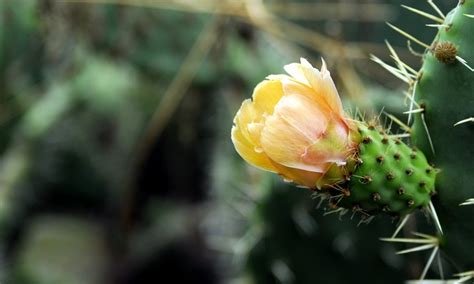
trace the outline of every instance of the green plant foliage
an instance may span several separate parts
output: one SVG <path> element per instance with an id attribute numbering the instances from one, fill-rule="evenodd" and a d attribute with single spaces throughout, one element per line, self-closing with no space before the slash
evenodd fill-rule
<path id="1" fill-rule="evenodd" d="M 94 284 L 105 283 L 104 273 L 107 268 L 108 256 L 108 250 L 105 239 L 105 233 L 99 224 L 70 216 L 43 216 L 36 217 L 32 220 L 28 229 L 27 236 L 20 245 L 14 275 L 6 282 L 11 283 L 40 284 L 58 284 L 62 283 L 79 284 Z"/>
<path id="2" fill-rule="evenodd" d="M 471 244 L 474 240 L 474 224 L 469 216 L 474 215 L 474 208 L 467 206 L 462 207 L 458 205 L 474 195 L 473 181 L 474 162 L 474 152 L 471 145 L 474 140 L 473 124 L 462 124 L 455 127 L 454 123 L 472 116 L 474 112 L 474 72 L 464 65 L 458 59 L 449 57 L 458 56 L 473 67 L 474 61 L 474 19 L 467 16 L 474 14 L 474 0 L 460 1 L 459 5 L 447 15 L 444 25 L 434 40 L 430 50 L 425 53 L 419 79 L 414 93 L 416 102 L 426 110 L 422 114 L 416 115 L 413 133 L 413 142 L 428 155 L 428 159 L 441 169 L 436 186 L 438 194 L 434 199 L 442 225 L 445 231 L 443 238 L 443 249 L 458 271 L 471 270 L 474 266 L 473 254 L 474 250 Z M 433 153 L 430 144 L 430 138 L 434 149 Z"/>

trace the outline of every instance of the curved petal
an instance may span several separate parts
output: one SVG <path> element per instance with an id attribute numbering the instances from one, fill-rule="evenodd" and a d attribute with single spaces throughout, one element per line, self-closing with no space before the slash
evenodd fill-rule
<path id="1" fill-rule="evenodd" d="M 340 99 L 339 95 L 325 62 L 322 58 L 322 66 L 320 71 L 312 66 L 305 58 L 301 58 L 301 62 L 304 67 L 305 73 L 306 78 L 314 90 L 323 96 L 326 101 L 333 111 L 342 117 L 344 113 L 342 103 Z"/>
<path id="2" fill-rule="evenodd" d="M 283 95 L 282 85 L 281 81 L 275 80 L 265 80 L 257 85 L 254 91 L 252 96 L 255 107 L 262 111 L 262 113 L 269 115 L 273 114 L 276 105 Z"/>
<path id="3" fill-rule="evenodd" d="M 346 150 L 348 145 L 348 134 L 345 129 L 345 125 L 339 125 L 331 122 L 324 134 L 319 140 L 306 148 L 304 153 L 302 157 L 302 160 L 307 163 L 314 163 L 314 161 L 324 161 L 328 163 L 335 163 L 342 166 L 345 162 L 348 154 Z"/>
<path id="4" fill-rule="evenodd" d="M 310 83 L 307 79 L 305 68 L 302 64 L 296 63 L 292 63 L 284 66 L 284 70 L 295 80 L 310 87 Z"/>
<path id="5" fill-rule="evenodd" d="M 282 79 L 283 91 L 285 96 L 290 95 L 304 95 L 312 101 L 318 104 L 320 108 L 324 109 L 326 113 L 333 112 L 331 108 L 324 98 L 323 98 L 313 89 L 309 86 L 300 83 L 296 81 L 289 77 Z"/>
<path id="6" fill-rule="evenodd" d="M 275 164 L 279 174 L 287 181 L 310 188 L 316 188 L 319 180 L 324 174 L 316 172 L 313 172 L 296 169 L 286 167 L 281 165 Z"/>
<path id="7" fill-rule="evenodd" d="M 252 139 L 247 126 L 251 123 L 256 122 L 261 120 L 260 114 L 258 110 L 254 106 L 250 99 L 243 100 L 243 102 L 234 119 L 234 123 L 239 129 L 244 137 L 248 140 L 252 140 Z"/>
<path id="8" fill-rule="evenodd" d="M 234 124 L 236 124 L 246 139 L 253 143 L 258 149 L 260 146 L 260 134 L 266 117 L 273 113 L 275 106 L 283 95 L 282 85 L 280 81 L 270 80 L 265 80 L 257 85 L 253 93 L 253 101 L 249 99 L 245 100 L 242 104 L 234 119 Z"/>
<path id="9" fill-rule="evenodd" d="M 326 130 L 328 123 L 327 117 L 322 111 L 317 103 L 302 95 L 293 95 L 289 96 L 284 96 L 276 106 L 274 114 L 267 118 L 264 128 L 261 135 L 261 144 L 266 154 L 274 161 L 288 167 L 308 171 L 321 173 L 325 171 L 326 165 L 324 160 L 314 160 L 308 161 L 303 159 L 308 147 L 316 143 L 321 136 Z"/>
<path id="10" fill-rule="evenodd" d="M 235 148 L 240 156 L 247 162 L 261 169 L 273 172 L 277 172 L 276 168 L 266 154 L 255 151 L 255 146 L 243 136 L 238 126 L 233 126 L 231 133 L 231 138 Z"/>
<path id="11" fill-rule="evenodd" d="M 337 90 L 328 70 L 325 62 L 322 58 L 322 64 L 321 71 L 315 68 L 305 59 L 301 58 L 300 60 L 301 64 L 295 63 L 284 66 L 285 71 L 293 77 L 297 81 L 312 88 L 317 96 L 324 100 L 331 110 L 342 117 L 344 115 L 342 103 L 338 94 Z"/>
<path id="12" fill-rule="evenodd" d="M 264 125 L 264 123 L 251 123 L 247 125 L 247 129 L 251 143 L 255 145 L 255 151 L 259 153 L 263 152 L 260 141 L 261 135 Z"/>

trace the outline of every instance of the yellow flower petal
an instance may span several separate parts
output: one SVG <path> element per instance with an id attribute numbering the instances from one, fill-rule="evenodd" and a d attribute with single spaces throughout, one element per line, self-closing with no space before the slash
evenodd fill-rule
<path id="1" fill-rule="evenodd" d="M 282 85 L 280 81 L 267 80 L 258 84 L 253 93 L 253 102 L 249 99 L 244 101 L 234 119 L 234 122 L 239 128 L 245 138 L 255 145 L 256 151 L 261 152 L 260 139 L 260 134 L 266 117 L 272 114 L 275 106 L 283 95 Z"/>
<path id="2" fill-rule="evenodd" d="M 272 80 L 265 80 L 257 85 L 254 91 L 253 96 L 253 102 L 256 108 L 260 110 L 265 114 L 269 115 L 273 114 L 274 108 L 282 96 L 283 94 L 282 84 L 280 81 Z"/>
<path id="3" fill-rule="evenodd" d="M 242 104 L 234 119 L 234 123 L 239 129 L 242 133 L 242 134 L 247 140 L 251 140 L 251 136 L 247 127 L 250 123 L 257 122 L 262 120 L 262 118 L 259 112 L 254 106 L 251 100 L 247 98 Z"/>
<path id="4" fill-rule="evenodd" d="M 255 151 L 255 146 L 243 136 L 241 130 L 236 126 L 232 126 L 231 138 L 235 148 L 240 156 L 247 162 L 261 169 L 273 172 L 277 172 L 276 168 L 265 153 L 259 153 Z"/>
<path id="5" fill-rule="evenodd" d="M 255 145 L 255 151 L 259 153 L 263 152 L 260 141 L 261 137 L 261 133 L 263 129 L 264 125 L 264 123 L 251 123 L 247 125 L 247 130 L 250 136 L 250 142 Z"/>

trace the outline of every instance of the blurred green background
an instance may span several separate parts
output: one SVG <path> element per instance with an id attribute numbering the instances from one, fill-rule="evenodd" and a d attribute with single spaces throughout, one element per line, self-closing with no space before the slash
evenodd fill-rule
<path id="1" fill-rule="evenodd" d="M 368 225 L 358 225 L 358 218 L 326 216 L 308 191 L 285 183 L 244 163 L 234 150 L 229 136 L 233 117 L 243 99 L 250 97 L 254 86 L 267 75 L 283 73 L 283 65 L 306 57 L 318 68 L 323 55 L 349 111 L 376 115 L 383 107 L 388 113 L 400 114 L 405 108 L 402 91 L 406 87 L 368 58 L 370 53 L 390 61 L 384 40 L 388 39 L 403 59 L 414 67 L 420 66 L 420 58 L 410 52 L 405 39 L 384 24 L 388 21 L 408 30 L 428 43 L 437 30 L 425 26 L 428 21 L 400 8 L 401 3 L 429 11 L 428 3 L 419 0 L 313 1 L 205 0 L 201 1 L 129 0 L 100 1 L 2 0 L 0 6 L 0 283 L 36 284 L 123 283 L 358 283 L 399 283 L 420 274 L 426 256 L 400 256 L 393 254 L 398 247 L 378 241 L 393 231 L 396 222 L 381 217 Z M 441 1 L 437 4 L 445 11 L 458 1 Z"/>

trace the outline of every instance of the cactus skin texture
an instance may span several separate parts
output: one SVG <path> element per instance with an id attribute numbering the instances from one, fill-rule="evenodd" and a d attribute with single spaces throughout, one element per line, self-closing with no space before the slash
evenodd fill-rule
<path id="1" fill-rule="evenodd" d="M 403 216 L 412 212 L 417 208 L 422 208 L 428 206 L 435 186 L 436 169 L 429 165 L 423 153 L 409 147 L 399 139 L 390 137 L 381 128 L 371 124 L 359 123 L 358 128 L 361 138 L 357 159 L 356 168 L 345 187 L 348 191 L 337 205 L 367 214 L 374 215 L 380 212 L 384 212 L 393 216 Z"/>
<path id="2" fill-rule="evenodd" d="M 453 266 L 455 272 L 470 270 L 474 268 L 474 206 L 458 206 L 467 199 L 474 197 L 474 122 L 453 126 L 458 121 L 474 116 L 474 73 L 457 60 L 451 60 L 454 46 L 457 55 L 466 61 L 470 66 L 474 66 L 474 19 L 467 16 L 474 14 L 474 1 L 470 0 L 460 1 L 457 7 L 448 14 L 445 21 L 448 28 L 441 27 L 430 49 L 424 56 L 423 64 L 415 91 L 415 99 L 426 111 L 422 114 L 417 114 L 413 125 L 412 142 L 428 155 L 428 159 L 441 169 L 437 179 L 436 189 L 438 193 L 433 199 L 439 217 L 444 230 L 444 235 L 441 242 L 441 249 Z M 435 153 L 432 153 L 428 135 L 423 124 L 423 114 L 429 131 Z"/>

